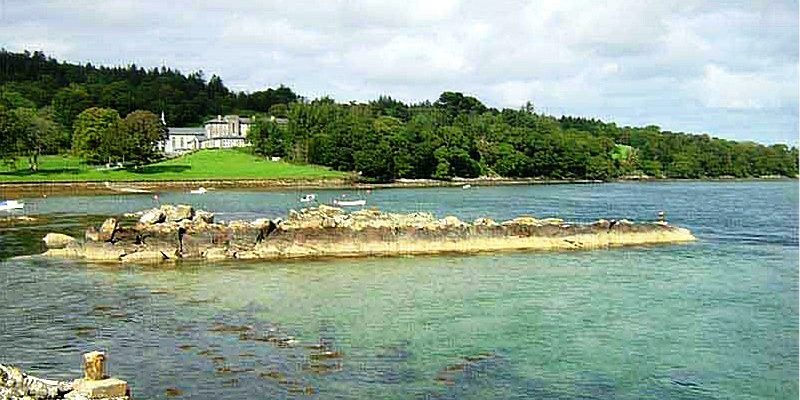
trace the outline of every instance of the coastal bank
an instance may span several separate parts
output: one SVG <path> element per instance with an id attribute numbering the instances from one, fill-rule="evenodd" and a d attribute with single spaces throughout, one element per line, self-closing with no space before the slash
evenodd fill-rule
<path id="1" fill-rule="evenodd" d="M 97 181 L 37 182 L 0 182 L 0 198 L 17 198 L 50 196 L 83 195 L 141 194 L 175 191 L 188 191 L 202 187 L 211 190 L 241 190 L 262 191 L 339 189 L 344 190 L 360 190 L 406 188 L 438 188 L 470 186 L 503 186 L 616 183 L 624 182 L 637 183 L 668 182 L 739 182 L 762 181 L 797 181 L 798 177 L 772 176 L 774 177 L 744 178 L 727 177 L 723 178 L 687 179 L 638 177 L 622 178 L 610 181 L 575 179 L 509 178 L 469 178 L 446 180 L 422 179 L 401 179 L 386 183 L 376 183 L 363 181 L 353 178 L 309 179 L 234 179 L 146 181 L 119 181 L 115 182 Z"/>
<path id="2" fill-rule="evenodd" d="M 364 190 L 371 189 L 445 187 L 460 187 L 467 184 L 477 186 L 533 185 L 538 184 L 579 184 L 602 183 L 602 181 L 590 180 L 521 179 L 499 178 L 485 178 L 444 180 L 422 179 L 402 179 L 387 183 L 377 183 L 362 181 L 352 178 L 332 178 L 330 179 L 253 179 L 140 181 L 120 181 L 116 182 L 94 181 L 46 182 L 28 182 L 0 183 L 0 196 L 7 198 L 13 198 L 67 195 L 77 195 L 140 194 L 167 191 L 187 191 L 201 187 L 213 190 L 280 190 L 345 189 Z"/>

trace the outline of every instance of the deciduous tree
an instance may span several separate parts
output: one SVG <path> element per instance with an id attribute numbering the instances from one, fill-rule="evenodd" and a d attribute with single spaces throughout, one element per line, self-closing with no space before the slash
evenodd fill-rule
<path id="1" fill-rule="evenodd" d="M 114 137 L 123 135 L 120 130 L 114 130 L 110 131 L 109 128 L 120 120 L 120 117 L 116 110 L 111 109 L 92 107 L 78 114 L 74 123 L 72 151 L 82 157 L 91 163 L 97 164 L 108 161 L 109 157 L 113 156 L 108 144 L 111 140 L 118 139 L 124 143 L 124 137 Z"/>

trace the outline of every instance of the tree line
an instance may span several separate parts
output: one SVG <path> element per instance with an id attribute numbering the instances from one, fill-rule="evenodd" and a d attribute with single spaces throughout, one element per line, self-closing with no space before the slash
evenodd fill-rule
<path id="1" fill-rule="evenodd" d="M 271 106 L 277 104 L 287 104 L 297 100 L 298 96 L 289 88 L 284 86 L 248 93 L 231 91 L 223 83 L 221 78 L 215 75 L 206 81 L 202 70 L 184 75 L 179 71 L 166 67 L 146 69 L 132 64 L 125 67 L 111 67 L 75 64 L 58 61 L 39 52 L 16 53 L 0 50 L 0 91 L 13 92 L 30 101 L 36 108 L 51 107 L 54 118 L 65 127 L 70 127 L 79 113 L 90 107 L 112 108 L 125 115 L 137 110 L 147 110 L 159 115 L 162 111 L 169 116 L 168 123 L 172 126 L 190 126 L 200 124 L 206 116 L 237 112 L 244 115 L 268 111 Z"/>
<path id="2" fill-rule="evenodd" d="M 656 126 L 638 127 L 621 127 L 593 119 L 570 117 L 557 118 L 537 113 L 530 102 L 519 109 L 495 109 L 487 107 L 475 98 L 456 92 L 445 92 L 435 101 L 408 105 L 386 96 L 365 104 L 338 104 L 328 98 L 295 102 L 288 105 L 288 124 L 279 124 L 269 118 L 260 118 L 249 134 L 254 150 L 265 155 L 286 157 L 297 162 L 321 164 L 343 171 L 358 171 L 364 176 L 380 181 L 388 181 L 400 178 L 426 178 L 443 179 L 486 176 L 605 180 L 629 176 L 645 176 L 661 178 L 752 177 L 768 175 L 796 176 L 798 172 L 798 149 L 781 144 L 767 146 L 751 142 L 739 142 L 699 135 L 665 131 Z"/>
<path id="3" fill-rule="evenodd" d="M 39 168 L 39 157 L 44 154 L 56 154 L 67 151 L 82 158 L 90 164 L 117 163 L 136 166 L 153 162 L 161 157 L 160 145 L 166 136 L 167 131 L 160 118 L 150 111 L 137 110 L 129 113 L 123 120 L 115 109 L 92 107 L 85 110 L 76 116 L 73 126 L 71 141 L 66 138 L 62 129 L 43 111 L 24 107 L 9 109 L 0 103 L 0 155 L 7 166 L 16 169 L 16 158 L 22 156 L 26 157 L 29 169 L 36 172 Z"/>
<path id="4" fill-rule="evenodd" d="M 100 67 L 59 62 L 40 53 L 13 53 L 0 50 L 0 159 L 11 160 L 26 155 L 30 169 L 37 169 L 39 155 L 72 152 L 95 164 L 114 162 L 145 164 L 159 157 L 158 143 L 166 134 L 157 114 L 164 111 L 171 126 L 197 125 L 212 115 L 234 113 L 258 116 L 248 136 L 255 152 L 267 156 L 279 156 L 291 162 L 320 164 L 342 171 L 356 171 L 368 180 L 389 181 L 400 178 L 437 178 L 493 176 L 607 180 L 627 176 L 642 176 L 674 178 L 747 177 L 770 175 L 796 176 L 798 172 L 798 149 L 781 144 L 766 145 L 663 130 L 656 126 L 626 127 L 593 119 L 549 116 L 536 112 L 531 102 L 518 109 L 494 109 L 474 98 L 457 92 L 444 92 L 436 101 L 409 104 L 384 96 L 366 103 L 338 103 L 327 97 L 307 101 L 285 86 L 249 93 L 230 91 L 216 75 L 206 82 L 201 71 L 185 75 L 170 68 Z"/>
<path id="5" fill-rule="evenodd" d="M 83 157 L 90 163 L 121 162 L 139 164 L 151 161 L 156 157 L 154 139 L 159 132 L 155 129 L 156 115 L 164 112 L 171 126 L 197 126 L 212 115 L 235 113 L 247 115 L 272 111 L 280 114 L 281 106 L 296 101 L 299 97 L 289 88 L 284 86 L 248 93 L 230 91 L 215 74 L 207 82 L 202 71 L 185 74 L 166 67 L 146 69 L 132 65 L 124 67 L 111 67 L 75 64 L 57 61 L 41 52 L 14 53 L 0 49 L 0 160 L 14 162 L 19 155 L 28 157 L 29 169 L 38 169 L 38 155 L 72 152 Z"/>

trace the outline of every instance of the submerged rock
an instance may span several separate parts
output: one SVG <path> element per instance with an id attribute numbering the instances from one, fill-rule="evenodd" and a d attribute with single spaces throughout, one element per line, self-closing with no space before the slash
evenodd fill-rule
<path id="1" fill-rule="evenodd" d="M 58 248 L 50 249 L 43 253 L 42 255 L 46 257 L 61 258 L 83 258 L 85 255 L 81 248 L 75 247 L 70 248 Z"/>
<path id="2" fill-rule="evenodd" d="M 126 262 L 151 263 L 158 263 L 169 259 L 169 257 L 161 251 L 151 250 L 147 250 L 143 251 L 139 251 L 124 255 L 121 259 L 121 261 Z"/>

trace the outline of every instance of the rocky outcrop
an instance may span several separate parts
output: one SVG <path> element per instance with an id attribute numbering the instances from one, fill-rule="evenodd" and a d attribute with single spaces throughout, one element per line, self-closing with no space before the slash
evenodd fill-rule
<path id="1" fill-rule="evenodd" d="M 108 242 L 112 241 L 116 232 L 118 228 L 118 221 L 114 218 L 107 218 L 103 223 L 100 228 L 97 232 L 98 233 L 97 240 L 99 241 Z"/>
<path id="2" fill-rule="evenodd" d="M 146 212 L 140 217 L 139 222 L 143 224 L 155 224 L 160 223 L 165 221 L 166 215 L 163 210 L 159 209 L 154 209 Z"/>
<path id="3" fill-rule="evenodd" d="M 134 252 L 121 256 L 121 261 L 125 262 L 146 263 L 159 263 L 169 259 L 169 257 L 161 251 L 155 250 L 145 250 Z"/>
<path id="4" fill-rule="evenodd" d="M 0 364 L 0 400 L 101 400 L 130 400 L 130 391 L 126 382 L 115 378 L 110 378 L 104 375 L 104 367 L 101 361 L 85 359 L 86 364 L 91 362 L 95 369 L 91 371 L 84 365 L 85 377 L 69 382 L 57 381 L 44 379 L 31 376 L 14 367 Z M 95 357 L 99 355 L 105 357 L 104 353 L 92 352 L 85 355 Z"/>
<path id="5" fill-rule="evenodd" d="M 182 205 L 166 205 L 159 208 L 136 213 L 139 218 L 132 226 L 120 226 L 114 218 L 107 219 L 99 230 L 88 228 L 85 242 L 72 241 L 61 247 L 48 250 L 45 256 L 81 258 L 103 262 L 156 263 L 181 259 L 269 259 L 307 257 L 427 254 L 446 252 L 467 253 L 510 250 L 551 250 L 592 249 L 622 246 L 685 242 L 696 240 L 688 230 L 663 222 L 635 223 L 625 220 L 599 220 L 590 224 L 574 224 L 555 218 L 540 219 L 533 216 L 522 216 L 505 221 L 480 218 L 470 223 L 453 216 L 438 218 L 429 213 L 419 212 L 407 214 L 381 212 L 375 209 L 347 212 L 342 209 L 323 205 L 313 208 L 290 210 L 285 220 L 264 218 L 248 221 L 215 222 L 213 213 Z"/>
<path id="6" fill-rule="evenodd" d="M 24 373 L 17 368 L 0 364 L 0 399 L 64 399 L 66 394 L 72 391 L 72 383 L 47 380 L 33 377 Z"/>
<path id="7" fill-rule="evenodd" d="M 194 215 L 194 210 L 192 206 L 186 205 L 179 205 L 175 206 L 169 205 L 165 205 L 160 208 L 164 211 L 166 218 L 166 222 L 178 222 L 184 220 L 191 220 Z"/>
<path id="8" fill-rule="evenodd" d="M 48 249 L 62 249 L 75 242 L 77 240 L 73 237 L 68 235 L 57 233 L 49 233 L 43 237 L 43 241 L 45 245 Z"/>

